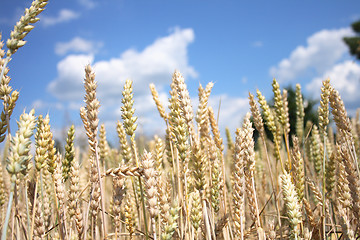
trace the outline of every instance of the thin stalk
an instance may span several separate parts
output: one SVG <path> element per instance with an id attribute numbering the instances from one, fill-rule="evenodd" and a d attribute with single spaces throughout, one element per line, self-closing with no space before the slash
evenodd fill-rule
<path id="1" fill-rule="evenodd" d="M 223 202 L 224 214 L 225 216 L 227 212 L 227 191 L 226 178 L 226 174 L 225 161 L 224 156 L 222 151 L 221 154 L 221 158 L 223 181 L 223 200 L 224 198 Z"/>
<path id="2" fill-rule="evenodd" d="M 289 172 L 292 173 L 291 170 L 292 166 L 291 168 L 291 162 L 290 153 L 289 146 L 288 133 L 287 135 L 284 129 L 284 134 L 285 142 L 287 153 L 288 160 Z"/>
<path id="3" fill-rule="evenodd" d="M 256 216 L 257 220 L 256 218 L 256 225 L 257 231 L 260 227 L 261 229 L 261 225 L 260 216 L 259 209 L 257 201 L 257 196 L 255 186 L 255 181 L 253 176 L 251 180 L 252 181 L 251 184 L 252 185 L 251 188 L 253 189 L 255 202 Z M 259 237 L 260 239 L 260 236 Z"/>
<path id="4" fill-rule="evenodd" d="M 144 219 L 145 229 L 145 235 L 147 240 L 149 239 L 148 234 L 148 228 L 146 214 L 146 209 L 144 196 L 142 184 L 140 175 L 138 178 L 139 178 L 139 184 L 141 195 L 142 204 L 143 210 Z"/>
<path id="5" fill-rule="evenodd" d="M 83 239 L 86 240 L 88 227 L 88 220 L 90 208 L 90 204 L 92 200 L 93 190 L 94 189 L 91 189 L 90 196 L 90 197 L 87 208 L 85 214 L 85 222 L 84 226 Z M 82 191 L 85 191 L 86 187 L 85 189 Z M 80 195 L 79 198 L 81 195 L 80 193 Z"/>
<path id="6" fill-rule="evenodd" d="M 18 191 L 21 189 L 18 189 L 18 187 L 16 183 L 15 182 L 14 195 L 14 212 L 13 219 L 12 219 L 14 224 L 15 223 L 16 223 L 15 227 L 12 230 L 14 231 L 15 228 L 16 233 L 12 235 L 17 236 L 19 236 L 18 232 L 19 224 L 21 222 L 17 221 L 16 221 L 19 215 L 18 204 L 18 200 L 19 196 Z"/>
<path id="7" fill-rule="evenodd" d="M 178 197 L 179 205 L 183 204 L 182 203 L 182 194 L 180 176 L 180 165 L 178 157 L 176 159 L 176 165 L 175 164 L 174 154 L 174 150 L 172 144 L 171 138 L 169 135 L 169 142 L 172 158 L 173 167 L 174 166 L 178 166 L 177 167 L 176 172 L 177 183 L 178 187 Z M 180 214 L 180 227 L 181 229 L 180 233 L 180 235 L 182 239 L 184 235 L 183 218 L 183 214 Z M 170 129 L 169 123 L 170 122 L 166 121 L 167 128 L 169 133 L 171 132 Z M 188 216 L 187 212 L 186 215 Z M 182 207 L 181 210 L 182 212 Z"/>
<path id="8" fill-rule="evenodd" d="M 92 234 L 91 232 L 92 239 L 96 239 L 96 228 L 95 223 L 96 225 L 95 221 L 96 217 L 94 214 L 91 218 L 91 226 L 92 232 L 91 230 Z"/>
<path id="9" fill-rule="evenodd" d="M 14 221 L 17 221 L 16 228 L 16 235 L 14 236 L 20 236 L 20 228 L 21 222 L 18 214 L 16 214 Z"/>
<path id="10" fill-rule="evenodd" d="M 102 182 L 101 177 L 99 162 L 99 155 L 97 145 L 96 143 L 95 152 L 95 158 L 98 175 L 98 179 L 100 188 L 101 200 L 102 209 L 101 213 L 103 221 L 102 223 L 104 234 L 104 238 L 106 239 L 107 232 L 106 225 L 105 208 L 105 196 Z"/>
<path id="11" fill-rule="evenodd" d="M 227 192 L 226 177 L 226 173 L 225 160 L 223 152 L 220 149 L 221 153 L 221 158 L 223 183 L 223 203 L 224 215 L 228 214 L 227 213 Z M 221 105 L 221 97 L 220 97 L 218 110 L 217 117 L 217 118 L 216 122 L 218 123 L 219 121 Z M 231 225 L 229 224 L 224 228 L 228 231 L 230 230 L 230 233 L 232 233 L 230 229 L 231 228 Z"/>
<path id="12" fill-rule="evenodd" d="M 283 172 L 284 174 L 285 170 L 281 156 L 280 152 L 280 148 L 276 139 L 274 139 L 276 150 L 279 156 L 279 158 L 281 166 L 282 174 Z M 275 135 L 274 137 L 276 137 Z"/>
<path id="13" fill-rule="evenodd" d="M 227 213 L 227 193 L 226 176 L 226 172 L 225 161 L 223 152 L 219 149 L 221 153 L 220 155 L 221 155 L 222 172 L 223 178 L 223 201 L 224 215 L 228 214 Z M 216 123 L 220 122 L 219 121 L 220 112 L 221 104 L 221 97 L 220 97 L 218 110 Z M 227 230 L 227 225 L 226 228 Z"/>
<path id="14" fill-rule="evenodd" d="M 141 176 L 139 176 L 139 184 L 141 195 L 142 205 L 144 218 L 145 232 L 146 240 L 150 239 L 149 238 L 148 233 L 148 227 L 146 215 L 146 209 L 144 195 L 141 178 Z M 135 158 L 136 166 L 139 167 L 139 163 L 137 149 L 135 140 L 135 136 L 134 134 L 131 138 L 131 144 L 133 152 L 133 154 Z"/>
<path id="15" fill-rule="evenodd" d="M 31 237 L 30 219 L 29 206 L 29 204 L 27 190 L 27 183 L 25 183 L 25 198 L 26 204 L 27 220 L 27 226 L 29 234 L 29 239 L 31 240 L 32 235 Z"/>
<path id="16" fill-rule="evenodd" d="M 1 240 L 6 240 L 7 230 L 9 222 L 11 211 L 13 200 L 14 194 L 15 182 L 12 182 L 11 185 L 11 190 L 9 198 L 8 206 L 6 214 L 5 221 L 3 226 L 2 236 Z"/>
<path id="17" fill-rule="evenodd" d="M 275 206 L 277 214 L 278 222 L 280 230 L 280 236 L 282 236 L 281 220 L 279 208 L 279 201 L 277 197 L 277 190 L 275 187 L 274 183 L 274 179 L 273 174 L 271 169 L 271 165 L 267 149 L 266 142 L 264 136 L 261 137 L 263 143 L 266 157 L 267 161 L 267 163 L 270 175 L 271 185 L 273 190 L 275 203 Z"/>
<path id="18" fill-rule="evenodd" d="M 38 181 L 38 177 L 36 178 L 35 187 L 35 191 L 33 205 L 33 211 L 31 224 L 31 228 L 29 232 L 29 238 L 30 240 L 32 239 L 32 235 L 34 228 L 34 223 L 36 210 L 37 198 Z"/>
<path id="19" fill-rule="evenodd" d="M 186 221 L 185 225 L 188 225 L 188 229 L 190 229 L 190 222 L 189 205 L 188 191 L 187 180 L 187 175 L 184 171 L 184 184 L 185 200 L 185 209 L 186 217 Z M 185 235 L 186 233 L 186 228 L 185 230 Z"/>
<path id="20" fill-rule="evenodd" d="M 323 200 L 322 215 L 323 221 L 323 239 L 326 239 L 326 211 L 325 207 L 326 199 L 325 195 L 326 187 L 325 169 L 326 161 L 326 146 L 325 137 L 326 132 L 324 130 L 323 137 L 323 149 L 324 147 L 323 154 L 323 184 L 322 182 Z"/>
<path id="21" fill-rule="evenodd" d="M 153 237 L 154 240 L 157 240 L 156 229 L 156 225 L 155 218 L 153 218 L 151 219 L 152 223 Z"/>
<path id="22" fill-rule="evenodd" d="M 212 239 L 211 236 L 212 235 L 211 232 L 210 226 L 209 219 L 206 207 L 206 200 L 204 199 L 203 198 L 202 203 L 203 217 L 204 219 L 206 231 L 205 236 L 206 236 L 206 240 L 210 240 Z"/>
<path id="23" fill-rule="evenodd" d="M 141 216 L 139 208 L 140 209 L 138 202 L 136 190 L 134 179 L 135 178 L 131 177 L 132 186 L 134 194 L 135 201 L 138 215 L 139 217 L 139 222 L 141 222 Z"/>
<path id="24" fill-rule="evenodd" d="M 349 151 L 355 165 L 358 175 L 360 176 L 360 172 L 358 163 L 356 153 L 355 147 L 353 141 L 351 141 L 352 138 L 350 134 L 349 138 L 350 136 L 350 139 L 347 138 L 348 134 L 345 132 L 344 131 L 345 141 L 346 142 L 348 149 L 351 151 Z"/>
<path id="25" fill-rule="evenodd" d="M 44 195 L 43 191 L 44 193 L 43 186 L 43 178 L 42 174 L 43 172 L 41 168 L 40 173 L 40 183 L 41 189 L 40 187 L 41 194 L 41 198 L 43 204 L 44 202 Z M 44 204 L 41 205 L 42 209 L 43 214 L 44 212 Z M 43 218 L 44 223 L 45 221 L 44 216 L 42 216 Z M 48 235 L 46 235 L 46 239 L 48 239 Z"/>
<path id="26" fill-rule="evenodd" d="M 11 240 L 14 240 L 14 237 L 15 233 L 14 235 L 15 223 L 15 214 L 16 216 L 15 211 L 13 211 L 12 216 L 12 220 L 13 218 L 11 225 Z"/>
<path id="27" fill-rule="evenodd" d="M 53 185 L 54 197 L 56 209 L 57 218 L 59 222 L 59 231 L 60 239 L 64 240 L 65 239 L 63 230 L 64 230 L 63 226 L 63 222 L 61 217 L 60 215 L 59 208 L 59 204 L 57 196 L 55 182 L 53 178 Z"/>

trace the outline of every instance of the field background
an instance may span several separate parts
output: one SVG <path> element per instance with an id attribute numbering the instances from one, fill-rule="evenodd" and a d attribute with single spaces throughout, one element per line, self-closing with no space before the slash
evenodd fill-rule
<path id="1" fill-rule="evenodd" d="M 275 76 L 283 88 L 300 83 L 306 97 L 319 100 L 321 81 L 329 77 L 344 99 L 349 112 L 354 116 L 359 100 L 355 90 L 358 86 L 359 65 L 349 53 L 341 38 L 353 34 L 350 25 L 359 18 L 358 1 L 349 1 L 345 3 L 334 1 L 272 2 L 262 1 L 244 3 L 233 1 L 222 3 L 211 1 L 207 3 L 187 1 L 172 2 L 162 1 L 117 1 L 66 0 L 50 2 L 33 32 L 27 36 L 28 45 L 20 50 L 10 63 L 14 88 L 22 91 L 14 115 L 17 119 L 24 109 L 36 108 L 38 114 L 50 113 L 56 136 L 65 140 L 66 130 L 73 122 L 78 130 L 82 129 L 78 111 L 83 101 L 83 70 L 86 64 L 91 63 L 99 81 L 98 96 L 102 106 L 100 116 L 109 131 L 109 140 L 116 144 L 115 124 L 120 115 L 121 89 L 127 77 L 134 81 L 136 112 L 139 117 L 139 129 L 150 136 L 162 133 L 165 128 L 155 110 L 148 87 L 151 82 L 155 84 L 163 101 L 167 100 L 172 73 L 177 69 L 183 74 L 188 85 L 193 104 L 197 106 L 197 90 L 199 82 L 204 85 L 211 81 L 216 84 L 210 99 L 210 105 L 216 110 L 222 98 L 222 112 L 219 122 L 221 129 L 228 127 L 233 131 L 241 124 L 241 120 L 248 110 L 247 103 L 248 91 L 255 92 L 258 87 L 269 100 L 272 95 L 269 84 Z M 7 38 L 26 7 L 30 6 L 31 0 L 3 1 L 0 11 L 0 27 L 3 38 Z"/>

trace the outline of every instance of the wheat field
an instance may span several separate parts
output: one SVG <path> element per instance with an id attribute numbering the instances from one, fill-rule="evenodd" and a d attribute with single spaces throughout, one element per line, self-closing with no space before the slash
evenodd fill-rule
<path id="1" fill-rule="evenodd" d="M 207 104 L 214 84 L 210 82 L 204 87 L 200 85 L 198 90 L 199 104 L 197 110 L 193 109 L 186 83 L 180 72 L 176 71 L 168 78 L 171 88 L 169 102 L 161 102 L 155 86 L 151 83 L 149 87 L 166 130 L 162 136 L 156 136 L 150 141 L 140 143 L 136 132 L 138 119 L 133 106 L 134 100 L 131 80 L 126 80 L 122 92 L 121 118 L 116 125 L 119 142 L 117 146 L 111 147 L 107 141 L 106 130 L 98 116 L 100 103 L 97 97 L 97 85 L 96 76 L 91 66 L 87 65 L 84 70 L 84 106 L 79 111 L 88 140 L 88 147 L 85 151 L 74 145 L 75 127 L 69 127 L 63 155 L 56 149 L 49 116 L 37 115 L 34 109 L 23 113 L 17 121 L 18 128 L 11 132 L 9 127 L 12 114 L 20 93 L 11 87 L 8 64 L 18 49 L 26 45 L 25 36 L 32 31 L 40 13 L 45 9 L 48 0 L 34 0 L 14 28 L 6 44 L 0 39 L 0 96 L 4 106 L 0 116 L 0 137 L 3 147 L 0 169 L 0 219 L 1 239 L 160 239 L 164 240 L 179 239 L 233 240 L 239 239 L 357 239 L 360 235 L 360 177 L 358 158 L 360 154 L 360 116 L 350 119 L 340 95 L 328 79 L 323 81 L 318 112 L 318 123 L 305 122 L 304 103 L 300 85 L 296 85 L 296 119 L 295 134 L 290 135 L 290 126 L 287 91 L 281 89 L 275 78 L 271 84 L 275 103 L 270 105 L 258 89 L 255 95 L 249 92 L 249 112 L 237 130 L 219 129 L 217 119 L 222 110 L 215 111 Z M 254 130 L 259 136 L 255 141 Z M 331 119 L 335 124 L 329 124 Z"/>

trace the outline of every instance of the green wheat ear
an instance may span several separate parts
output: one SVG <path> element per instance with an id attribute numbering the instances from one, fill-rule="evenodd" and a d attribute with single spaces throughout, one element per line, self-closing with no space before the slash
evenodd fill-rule
<path id="1" fill-rule="evenodd" d="M 33 134 L 33 130 L 35 129 L 36 120 L 34 108 L 28 114 L 24 112 L 20 117 L 20 119 L 18 122 L 18 130 L 13 138 L 11 137 L 10 149 L 9 154 L 7 160 L 7 164 L 6 169 L 11 176 L 11 180 L 12 182 L 16 181 L 18 173 L 26 174 L 30 160 L 32 157 L 30 153 L 30 149 L 31 141 L 30 139 Z"/>
<path id="2" fill-rule="evenodd" d="M 122 100 L 123 106 L 121 107 L 122 113 L 123 111 L 122 118 L 124 122 L 124 127 L 127 135 L 128 135 L 133 138 L 134 138 L 135 134 L 135 131 L 137 127 L 136 120 L 137 122 L 137 117 L 134 117 L 135 110 L 133 107 L 134 102 L 133 97 L 132 81 L 128 79 L 127 79 L 125 83 L 123 93 L 122 91 L 123 98 Z"/>
<path id="3" fill-rule="evenodd" d="M 73 161 L 75 157 L 74 139 L 75 135 L 75 128 L 73 124 L 68 131 L 68 135 L 66 141 L 65 152 L 65 156 L 63 160 L 62 165 L 63 176 L 65 181 L 68 179 L 72 165 Z"/>
<path id="4" fill-rule="evenodd" d="M 299 239 L 300 230 L 298 225 L 301 221 L 301 210 L 297 194 L 295 188 L 294 184 L 291 181 L 291 176 L 286 171 L 281 177 L 283 196 L 285 203 L 289 224 L 291 231 L 291 239 Z"/>

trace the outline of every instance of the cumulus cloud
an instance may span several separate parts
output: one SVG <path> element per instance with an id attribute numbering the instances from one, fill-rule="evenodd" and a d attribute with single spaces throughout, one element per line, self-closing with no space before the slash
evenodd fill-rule
<path id="1" fill-rule="evenodd" d="M 79 110 L 79 105 L 85 105 L 82 103 L 84 92 L 83 86 L 84 66 L 89 63 L 92 64 L 98 83 L 98 96 L 101 104 L 99 116 L 102 122 L 107 122 L 108 132 L 116 132 L 111 130 L 114 126 L 115 121 L 121 118 L 121 94 L 126 77 L 133 79 L 135 115 L 139 117 L 138 122 L 138 133 L 157 134 L 161 135 L 165 133 L 166 125 L 160 117 L 150 92 L 149 87 L 149 83 L 154 83 L 158 89 L 160 98 L 166 108 L 168 105 L 168 94 L 165 90 L 171 81 L 171 76 L 176 68 L 184 75 L 185 79 L 197 77 L 197 73 L 193 67 L 189 64 L 188 57 L 188 45 L 194 41 L 195 37 L 194 33 L 192 29 L 176 29 L 167 36 L 159 38 L 141 51 L 131 49 L 111 59 L 100 61 L 96 61 L 93 54 L 70 54 L 60 61 L 57 66 L 58 72 L 57 78 L 49 84 L 48 91 L 61 101 L 67 102 L 66 106 L 72 106 Z M 221 111 L 219 122 L 220 128 L 223 133 L 226 126 L 233 130 L 237 127 L 241 126 L 241 120 L 248 109 L 248 100 L 244 98 L 231 97 L 225 94 L 210 97 L 209 104 L 217 111 L 220 98 L 222 103 L 220 113 Z M 194 109 L 196 109 L 198 104 L 195 96 L 193 100 Z"/>
<path id="2" fill-rule="evenodd" d="M 70 55 L 68 56 L 57 64 L 57 68 L 58 76 L 56 80 L 51 82 L 48 86 L 48 90 L 56 97 L 60 100 L 64 100 L 71 101 L 78 100 L 82 99 L 83 89 L 84 67 L 88 64 L 92 63 L 94 59 L 94 55 L 88 54 L 90 55 Z"/>
<path id="3" fill-rule="evenodd" d="M 186 79 L 197 77 L 197 73 L 193 67 L 189 64 L 188 57 L 188 47 L 195 39 L 194 31 L 191 29 L 182 29 L 176 28 L 167 36 L 158 38 L 152 43 L 140 51 L 134 49 L 130 49 L 110 59 L 100 61 L 96 61 L 94 53 L 84 54 L 69 54 L 57 64 L 57 76 L 47 87 L 48 91 L 59 100 L 67 103 L 66 106 L 78 106 L 82 104 L 84 93 L 83 85 L 84 71 L 85 64 L 91 64 L 96 74 L 96 79 L 98 82 L 98 90 L 97 94 L 101 103 L 100 116 L 102 120 L 106 121 L 120 119 L 121 115 L 120 107 L 121 105 L 122 91 L 125 80 L 129 78 L 133 80 L 133 84 L 136 113 L 139 117 L 139 128 L 149 129 L 153 132 L 164 128 L 159 125 L 159 121 L 163 121 L 158 116 L 157 110 L 151 96 L 149 88 L 149 83 L 154 83 L 160 92 L 160 96 L 167 105 L 167 94 L 161 90 L 170 84 L 172 75 L 176 68 L 183 74 Z M 66 52 L 70 49 L 74 50 L 74 44 L 63 45 L 58 52 L 61 53 Z"/>
<path id="4" fill-rule="evenodd" d="M 74 11 L 67 9 L 61 9 L 58 15 L 59 16 L 43 16 L 41 20 L 41 21 L 44 26 L 50 26 L 55 25 L 59 23 L 68 22 L 81 16 L 80 15 L 80 14 Z"/>
<path id="5" fill-rule="evenodd" d="M 320 89 L 322 85 L 322 81 L 329 78 L 332 85 L 340 94 L 347 107 L 352 110 L 359 107 L 360 97 L 358 93 L 358 89 L 360 88 L 360 65 L 352 61 L 349 60 L 335 65 L 329 70 L 324 73 L 321 77 L 317 77 L 313 79 L 310 83 L 305 86 L 308 92 L 316 96 L 320 96 Z"/>
<path id="6" fill-rule="evenodd" d="M 103 42 L 96 42 L 87 40 L 80 37 L 76 37 L 71 40 L 72 41 L 66 42 L 60 42 L 56 43 L 55 48 L 55 53 L 58 55 L 64 55 L 70 52 L 85 53 L 96 53 L 103 46 Z"/>
<path id="7" fill-rule="evenodd" d="M 96 5 L 95 1 L 91 0 L 78 0 L 79 4 L 80 4 L 85 7 L 89 9 L 91 9 L 95 7 Z"/>
<path id="8" fill-rule="evenodd" d="M 256 48 L 264 47 L 262 46 L 264 45 L 262 41 L 254 41 L 254 43 L 253 41 L 251 45 Z"/>
<path id="9" fill-rule="evenodd" d="M 291 52 L 290 56 L 280 61 L 277 66 L 270 67 L 270 76 L 277 78 L 279 82 L 287 82 L 310 73 L 314 73 L 319 75 L 330 68 L 339 61 L 348 50 L 342 39 L 345 36 L 350 36 L 354 34 L 350 28 L 340 28 L 342 29 L 328 30 L 322 30 L 314 34 L 307 39 L 307 46 L 299 46 Z"/>
<path id="10" fill-rule="evenodd" d="M 58 110 L 63 110 L 64 108 L 63 104 L 59 102 L 49 103 L 51 102 L 44 101 L 40 99 L 36 100 L 32 103 L 32 108 L 37 109 L 50 109 L 50 108 Z"/>
<path id="11" fill-rule="evenodd" d="M 233 133 L 237 127 L 241 127 L 242 123 L 242 119 L 249 110 L 248 98 L 233 97 L 226 94 L 221 95 L 217 95 L 211 96 L 210 95 L 209 104 L 214 110 L 215 114 L 217 114 L 218 108 L 221 99 L 220 113 L 219 118 L 219 128 L 224 134 L 224 130 L 227 126 Z"/>
<path id="12" fill-rule="evenodd" d="M 134 91 L 141 93 L 148 91 L 148 85 L 153 82 L 159 87 L 170 82 L 172 73 L 175 69 L 179 69 L 185 77 L 189 77 L 196 78 L 197 74 L 193 67 L 188 64 L 187 48 L 190 43 L 194 41 L 194 33 L 192 29 L 177 29 L 168 36 L 157 39 L 157 40 L 142 51 L 131 49 L 126 51 L 119 56 L 106 60 L 94 62 L 94 55 L 90 54 L 69 55 L 58 63 L 57 67 L 58 71 L 58 76 L 48 87 L 48 91 L 61 100 L 74 100 L 82 98 L 83 90 L 82 81 L 84 74 L 84 64 L 91 63 L 96 73 L 96 78 L 99 83 L 99 95 L 104 103 L 111 102 L 121 97 L 121 90 L 124 82 L 128 77 L 134 81 Z"/>

